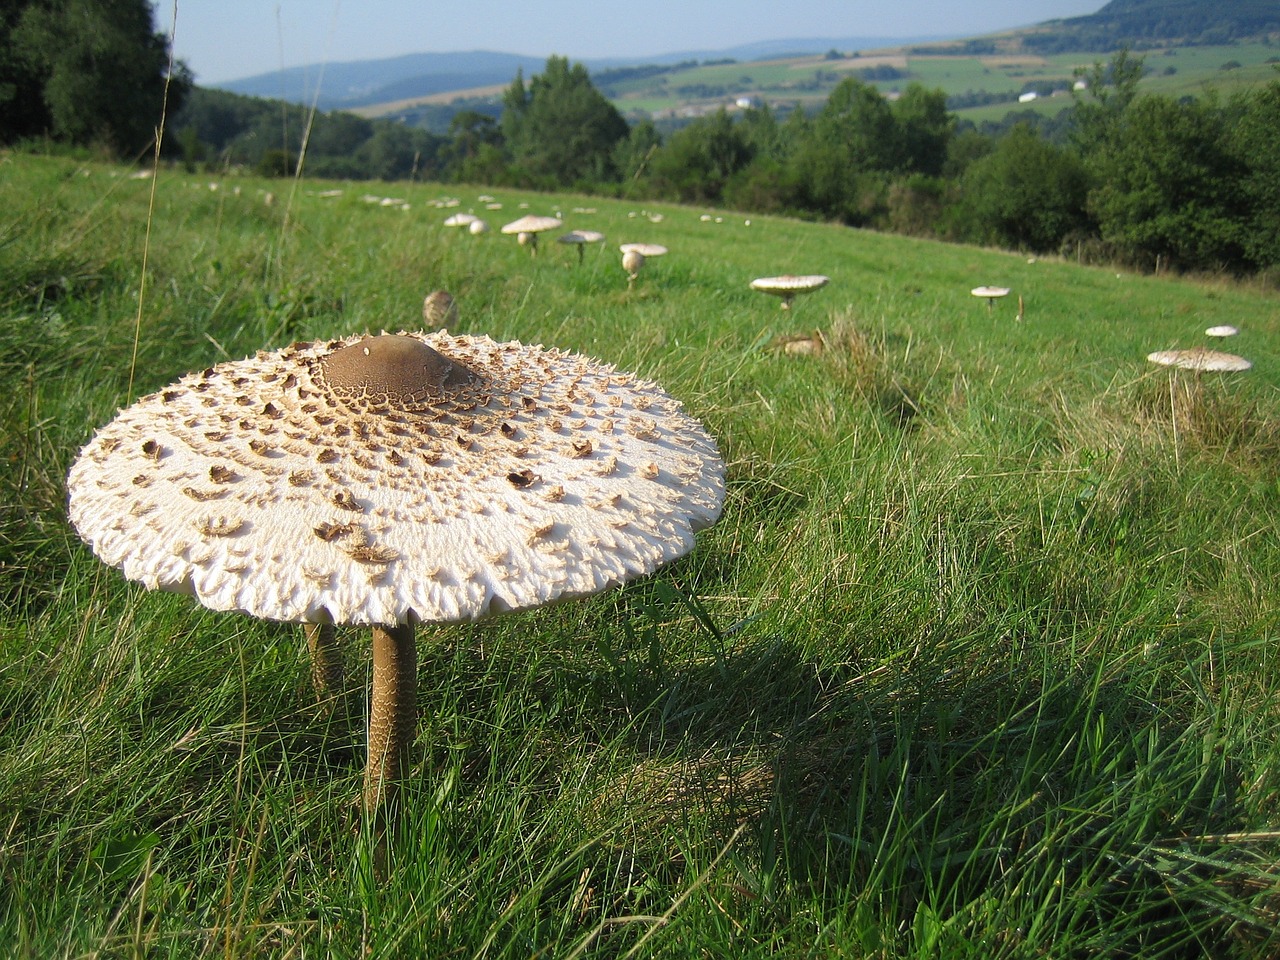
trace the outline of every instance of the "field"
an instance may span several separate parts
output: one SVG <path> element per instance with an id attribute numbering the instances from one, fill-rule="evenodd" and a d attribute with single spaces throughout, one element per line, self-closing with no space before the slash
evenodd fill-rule
<path id="1" fill-rule="evenodd" d="M 663 117 L 696 115 L 732 106 L 738 98 L 752 98 L 785 111 L 798 104 L 812 110 L 820 107 L 837 83 L 849 76 L 863 76 L 888 97 L 913 82 L 944 92 L 949 97 L 975 93 L 1018 95 L 1029 84 L 1047 84 L 1061 91 L 1069 90 L 1077 71 L 1110 59 L 1103 54 L 1075 53 L 1042 56 L 1016 53 L 981 55 L 935 53 L 909 54 L 902 50 L 845 51 L 853 55 L 830 60 L 818 55 L 771 60 L 700 64 L 652 76 L 621 81 L 605 88 L 617 108 L 632 121 L 642 116 Z M 1260 43 L 1240 43 L 1235 45 L 1186 47 L 1141 52 L 1149 72 L 1139 89 L 1164 96 L 1200 96 L 1211 90 L 1225 96 L 1266 83 L 1275 77 L 1276 47 Z M 1071 104 L 1069 96 L 1061 95 L 1024 104 L 1006 102 L 956 109 L 955 116 L 975 122 L 998 121 L 1015 108 L 1055 114 Z M 417 103 L 447 103 L 458 97 L 495 97 L 493 88 L 477 89 L 361 108 L 356 112 L 369 117 L 393 115 Z M 890 66 L 898 76 L 881 80 L 873 72 Z"/>
<path id="2" fill-rule="evenodd" d="M 160 173 L 153 182 L 101 163 L 0 154 L 0 902 L 0 952 L 19 957 L 1174 957 L 1265 958 L 1280 953 L 1280 306 L 1276 292 L 1216 278 L 1151 277 L 799 221 L 569 196 L 499 192 L 494 227 L 528 208 L 608 235 L 584 256 L 546 241 L 536 258 L 496 231 L 480 238 L 442 226 L 447 195 L 482 213 L 481 187 L 383 186 L 405 204 L 369 202 L 365 186 Z M 611 594 L 467 625 L 419 628 L 419 751 L 385 877 L 374 871 L 358 816 L 362 733 L 327 728 L 313 700 L 300 628 L 203 610 L 188 597 L 146 592 L 94 558 L 67 523 L 64 477 L 80 446 L 122 406 L 192 370 L 300 340 L 419 327 L 423 295 L 446 287 L 462 308 L 456 330 L 577 350 L 657 380 L 716 436 L 729 473 L 726 512 L 689 557 Z M 1255 362 L 1247 373 L 1200 375 L 1147 364 L 1149 351 L 1206 344 L 1204 329 L 1222 323 L 1241 330 L 1225 347 Z M 832 282 L 786 311 L 746 286 L 755 275 L 825 273 Z M 670 247 L 628 288 L 615 245 L 643 239 Z M 357 674 L 368 676 L 364 632 L 347 634 Z M 981 283 L 1012 288 L 993 308 L 968 293 Z M 785 349 L 803 336 L 817 353 Z"/>

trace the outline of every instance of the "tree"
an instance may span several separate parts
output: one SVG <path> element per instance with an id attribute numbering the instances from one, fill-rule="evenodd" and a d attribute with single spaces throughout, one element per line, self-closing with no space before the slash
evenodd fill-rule
<path id="1" fill-rule="evenodd" d="M 946 95 L 941 89 L 930 90 L 917 83 L 910 83 L 890 109 L 898 127 L 897 135 L 900 145 L 898 168 L 901 172 L 923 174 L 934 177 L 941 176 L 948 157 L 948 147 L 954 133 L 955 119 L 947 110 Z"/>
<path id="2" fill-rule="evenodd" d="M 1214 103 L 1201 100 L 1181 102 L 1158 96 L 1145 96 L 1133 101 L 1123 112 L 1113 137 L 1087 160 L 1096 181 L 1087 201 L 1104 239 L 1132 262 L 1152 266 L 1158 256 L 1177 266 L 1194 269 L 1241 268 L 1248 262 L 1242 241 L 1244 226 L 1248 219 L 1241 183 L 1249 171 L 1232 151 L 1223 113 Z"/>
<path id="3" fill-rule="evenodd" d="M 701 118 L 673 134 L 664 146 L 654 154 L 650 166 L 649 181 L 659 194 L 690 203 L 704 203 L 720 201 L 723 188 L 728 180 L 751 161 L 752 153 L 741 132 L 723 108 L 710 116 Z"/>
<path id="4" fill-rule="evenodd" d="M 1089 227 L 1085 207 L 1089 181 L 1082 162 L 1076 154 L 1048 143 L 1027 126 L 1019 125 L 998 141 L 993 152 L 971 164 L 960 179 L 960 200 L 952 212 L 955 232 L 965 240 L 1039 252 L 1057 250 L 1066 235 Z"/>
<path id="5" fill-rule="evenodd" d="M 128 156 L 144 151 L 152 141 L 164 110 L 169 61 L 167 38 L 153 31 L 151 4 L 145 0 L 30 0 L 24 3 L 8 2 L 4 16 L 7 52 L 0 59 L 0 103 L 6 90 L 22 91 L 30 98 L 38 88 L 39 95 L 0 123 L 0 133 L 6 140 L 47 133 L 72 144 L 101 144 L 117 154 Z M 177 64 L 168 86 L 168 110 L 176 112 L 192 82 L 185 65 Z"/>
<path id="6" fill-rule="evenodd" d="M 612 153 L 617 143 L 628 136 L 628 126 L 619 112 L 592 84 L 587 69 L 580 64 L 570 65 L 566 57 L 551 56 L 547 61 L 543 73 L 532 78 L 527 89 L 519 73 L 505 94 L 501 127 L 511 159 L 522 174 L 536 183 L 552 186 L 570 186 L 582 182 L 612 180 L 617 177 L 612 165 Z"/>
<path id="7" fill-rule="evenodd" d="M 1276 138 L 1280 125 L 1280 80 L 1273 80 L 1269 85 L 1246 96 L 1239 97 L 1232 105 L 1236 118 L 1230 148 L 1233 156 L 1247 171 L 1240 185 L 1244 207 L 1248 212 L 1242 231 L 1242 241 L 1246 254 L 1254 265 L 1264 268 L 1280 263 L 1280 151 L 1276 151 Z"/>

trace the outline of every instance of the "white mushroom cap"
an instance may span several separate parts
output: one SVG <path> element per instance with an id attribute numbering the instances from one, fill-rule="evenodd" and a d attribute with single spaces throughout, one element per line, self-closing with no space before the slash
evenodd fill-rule
<path id="1" fill-rule="evenodd" d="M 575 230 L 558 237 L 558 243 L 581 245 L 590 243 L 603 242 L 606 236 L 601 232 L 590 230 Z"/>
<path id="2" fill-rule="evenodd" d="M 624 254 L 631 252 L 635 252 L 640 254 L 647 258 L 658 257 L 666 254 L 668 250 L 666 247 L 659 244 L 649 243 L 626 243 L 619 246 L 620 251 Z"/>
<path id="3" fill-rule="evenodd" d="M 469 226 L 480 219 L 476 215 L 468 213 L 455 213 L 444 220 L 444 226 L 459 227 Z"/>
<path id="4" fill-rule="evenodd" d="M 779 275 L 781 276 L 758 278 L 750 282 L 750 287 L 755 290 L 776 295 L 795 294 L 812 291 L 820 288 L 829 282 L 829 277 L 821 275 Z"/>
<path id="5" fill-rule="evenodd" d="M 1201 371 L 1222 372 L 1241 371 L 1251 369 L 1252 363 L 1243 357 L 1199 347 L 1189 349 L 1160 351 L 1147 354 L 1148 361 L 1161 365 Z"/>
<path id="6" fill-rule="evenodd" d="M 505 225 L 501 229 L 502 233 L 507 235 L 514 234 L 535 234 L 563 226 L 563 221 L 555 217 L 532 215 L 527 215 Z"/>
<path id="7" fill-rule="evenodd" d="M 1239 331 L 1236 327 L 1229 325 L 1218 325 L 1207 328 L 1204 332 L 1207 336 L 1219 338 L 1224 338 L 1237 335 Z"/>
<path id="8" fill-rule="evenodd" d="M 458 621 L 592 593 L 651 571 L 693 548 L 694 533 L 717 520 L 724 496 L 723 466 L 711 437 L 656 385 L 590 359 L 551 349 L 439 332 L 304 343 L 193 373 L 124 410 L 83 448 L 68 477 L 70 520 L 101 559 L 147 587 L 194 593 L 205 606 L 279 620 L 393 625 L 410 620 Z"/>
<path id="9" fill-rule="evenodd" d="M 481 235 L 486 233 L 490 230 L 488 225 L 483 219 L 476 219 L 468 225 L 469 232 L 473 235 Z"/>
<path id="10" fill-rule="evenodd" d="M 979 286 L 971 290 L 971 294 L 976 297 L 991 299 L 1000 298 L 1008 295 L 1011 292 L 1009 288 L 990 286 Z"/>

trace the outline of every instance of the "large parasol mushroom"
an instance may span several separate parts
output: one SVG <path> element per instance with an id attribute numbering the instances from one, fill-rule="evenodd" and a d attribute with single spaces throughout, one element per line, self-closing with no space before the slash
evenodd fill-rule
<path id="1" fill-rule="evenodd" d="M 1236 355 L 1199 347 L 1194 348 L 1159 351 L 1148 354 L 1148 361 L 1160 365 L 1207 372 L 1236 372 L 1250 369 L 1252 364 L 1249 360 Z"/>
<path id="2" fill-rule="evenodd" d="M 785 310 L 790 309 L 791 301 L 798 295 L 814 291 L 826 285 L 829 281 L 829 277 L 821 275 L 781 275 L 781 276 L 758 278 L 749 283 L 752 289 L 781 298 L 781 308 Z"/>
<path id="3" fill-rule="evenodd" d="M 605 235 L 599 231 L 587 230 L 573 230 L 557 238 L 559 243 L 577 247 L 579 262 L 580 266 L 584 259 L 585 245 L 593 243 L 602 243 L 605 239 Z"/>
<path id="4" fill-rule="evenodd" d="M 557 228 L 563 225 L 563 221 L 556 217 L 532 215 L 526 215 L 501 227 L 501 232 L 505 235 L 516 235 L 520 245 L 529 246 L 531 255 L 536 257 L 538 234 Z"/>
<path id="5" fill-rule="evenodd" d="M 695 532 L 716 521 L 724 499 L 723 466 L 711 437 L 656 385 L 589 358 L 542 347 L 441 333 L 356 337 L 294 346 L 196 372 L 126 408 L 85 445 L 68 476 L 70 520 L 101 559 L 149 588 L 191 593 L 206 606 L 274 620 L 372 626 L 373 672 L 363 807 L 380 826 L 407 769 L 416 721 L 414 623 L 463 621 L 590 594 L 645 574 L 692 549 Z"/>

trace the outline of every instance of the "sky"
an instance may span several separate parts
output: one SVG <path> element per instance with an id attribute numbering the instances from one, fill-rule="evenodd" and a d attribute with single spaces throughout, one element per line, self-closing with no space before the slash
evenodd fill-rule
<path id="1" fill-rule="evenodd" d="M 156 30 L 173 35 L 175 53 L 195 72 L 198 83 L 212 84 L 296 66 L 329 62 L 376 59 L 406 54 L 486 50 L 540 57 L 556 54 L 576 60 L 612 57 L 635 58 L 693 50 L 717 50 L 759 41 L 795 38 L 966 36 L 1096 12 L 1107 0 L 746 0 L 646 0 L 642 4 L 586 0 L 310 0 L 154 0 Z"/>

